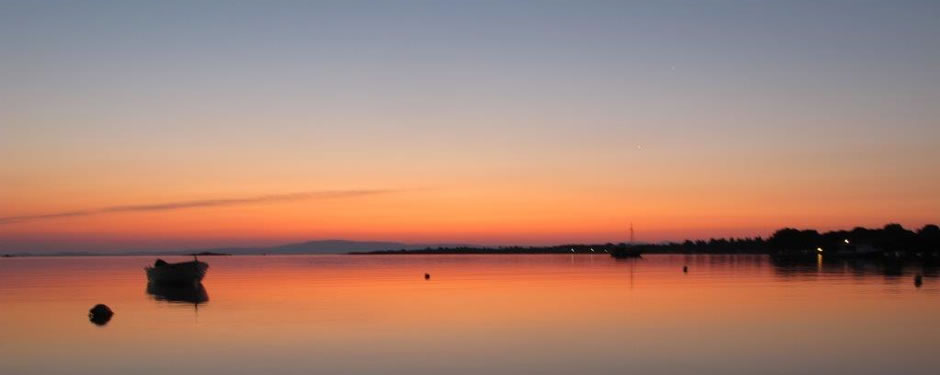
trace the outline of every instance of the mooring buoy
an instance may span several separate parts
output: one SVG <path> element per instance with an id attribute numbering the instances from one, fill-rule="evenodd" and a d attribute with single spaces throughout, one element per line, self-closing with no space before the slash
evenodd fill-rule
<path id="1" fill-rule="evenodd" d="M 89 310 L 88 317 L 89 315 L 89 321 L 97 325 L 102 326 L 108 323 L 114 314 L 112 310 L 106 305 L 102 304 L 98 304 Z"/>

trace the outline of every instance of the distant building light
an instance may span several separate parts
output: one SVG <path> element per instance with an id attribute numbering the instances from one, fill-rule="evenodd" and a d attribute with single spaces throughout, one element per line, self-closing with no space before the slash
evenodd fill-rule
<path id="1" fill-rule="evenodd" d="M 823 252 L 823 249 L 821 247 L 817 247 L 817 251 L 819 252 Z"/>
<path id="2" fill-rule="evenodd" d="M 845 239 L 844 242 L 845 244 L 849 244 L 850 243 L 849 239 Z"/>

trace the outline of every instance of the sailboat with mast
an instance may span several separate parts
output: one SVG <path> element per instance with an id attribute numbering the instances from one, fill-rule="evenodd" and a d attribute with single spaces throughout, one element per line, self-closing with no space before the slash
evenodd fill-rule
<path id="1" fill-rule="evenodd" d="M 637 258 L 641 256 L 641 252 L 640 248 L 636 245 L 635 240 L 635 234 L 633 224 L 631 221 L 629 230 L 630 234 L 630 242 L 627 244 L 623 244 L 613 249 L 610 253 L 612 257 L 620 259 L 631 258 Z"/>

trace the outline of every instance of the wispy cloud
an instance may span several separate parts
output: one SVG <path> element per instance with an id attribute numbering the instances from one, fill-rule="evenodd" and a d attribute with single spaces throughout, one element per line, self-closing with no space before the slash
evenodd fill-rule
<path id="1" fill-rule="evenodd" d="M 214 199 L 146 204 L 117 206 L 43 214 L 0 217 L 0 225 L 47 219 L 77 217 L 113 213 L 163 211 L 196 208 L 233 206 L 319 199 L 348 198 L 391 193 L 397 190 L 338 190 L 334 191 L 322 191 L 281 194 L 274 194 L 242 198 L 224 199 Z"/>

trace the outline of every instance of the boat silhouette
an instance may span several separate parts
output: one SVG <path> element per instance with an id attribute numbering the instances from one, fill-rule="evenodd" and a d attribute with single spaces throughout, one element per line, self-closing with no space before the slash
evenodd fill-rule
<path id="1" fill-rule="evenodd" d="M 145 268 L 149 283 L 154 284 L 188 285 L 192 286 L 200 283 L 204 277 L 209 267 L 207 263 L 199 261 L 194 254 L 194 261 L 175 263 L 167 263 L 161 259 L 157 259 L 153 266 Z"/>

